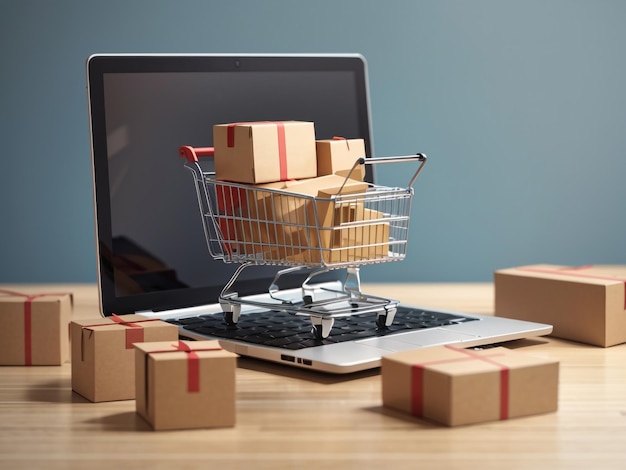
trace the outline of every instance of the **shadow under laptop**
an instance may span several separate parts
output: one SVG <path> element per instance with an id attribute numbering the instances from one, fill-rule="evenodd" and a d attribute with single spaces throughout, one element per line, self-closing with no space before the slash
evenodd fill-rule
<path id="1" fill-rule="evenodd" d="M 238 367 L 243 369 L 252 370 L 285 377 L 313 382 L 321 384 L 330 384 L 341 383 L 380 375 L 381 371 L 379 367 L 357 372 L 342 374 L 335 374 L 291 366 L 249 357 L 241 356 L 238 360 Z M 501 346 L 511 349 L 526 348 L 531 351 L 533 346 L 541 346 L 549 343 L 549 340 L 544 338 L 529 338 L 508 341 L 476 347 L 475 349 L 484 349 Z"/>
<path id="2" fill-rule="evenodd" d="M 344 374 L 334 374 L 300 368 L 295 367 L 248 357 L 238 357 L 238 367 L 242 369 L 251 370 L 295 379 L 304 380 L 321 384 L 332 384 L 355 380 L 380 375 L 380 368 L 376 368 L 368 370 Z"/>
<path id="3" fill-rule="evenodd" d="M 510 349 L 514 349 L 531 348 L 534 346 L 541 346 L 549 343 L 550 341 L 544 338 L 539 337 L 537 338 L 529 338 L 519 339 L 479 346 L 472 348 L 476 350 L 483 349 L 487 349 L 495 347 L 504 347 Z"/>

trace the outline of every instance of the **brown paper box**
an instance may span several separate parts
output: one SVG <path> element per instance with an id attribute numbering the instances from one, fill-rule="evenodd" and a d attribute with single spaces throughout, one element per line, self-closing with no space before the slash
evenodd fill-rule
<path id="1" fill-rule="evenodd" d="M 132 327 L 116 322 L 110 317 L 85 320 L 74 320 L 71 324 L 72 352 L 72 390 L 93 402 L 97 402 L 135 399 L 135 364 L 133 343 L 140 340 L 143 335 L 143 342 L 162 341 L 178 341 L 178 328 L 174 325 L 158 320 L 151 319 L 138 315 L 122 315 L 118 317 L 125 322 L 138 326 Z"/>
<path id="2" fill-rule="evenodd" d="M 237 355 L 220 348 L 218 341 L 183 341 L 174 343 L 164 342 L 136 344 L 135 360 L 137 397 L 136 402 L 136 411 L 156 430 L 201 428 L 234 426 L 236 418 L 235 373 Z M 193 350 L 197 357 L 196 367 L 190 365 L 190 353 L 178 348 L 182 347 Z"/>
<path id="3" fill-rule="evenodd" d="M 17 295 L 0 292 L 0 365 L 62 365 L 69 357 L 69 338 L 68 327 L 72 312 L 73 303 L 71 294 L 32 294 Z M 26 303 L 30 298 L 30 327 L 26 317 Z"/>
<path id="4" fill-rule="evenodd" d="M 364 139 L 332 139 L 330 140 L 320 140 L 316 141 L 317 162 L 318 176 L 334 174 L 338 174 L 346 176 L 349 174 L 352 179 L 358 179 L 363 180 L 365 176 L 365 169 L 364 165 L 358 165 L 350 175 L 350 171 L 358 159 L 366 157 Z"/>
<path id="5" fill-rule="evenodd" d="M 330 186 L 319 188 L 317 192 L 316 208 L 318 220 L 318 225 L 320 228 L 333 227 L 337 226 L 346 221 L 338 218 L 352 217 L 356 220 L 360 215 L 359 206 L 362 206 L 362 198 L 356 196 L 352 202 L 347 203 L 343 202 L 339 203 L 332 197 L 338 195 L 355 195 L 366 192 L 368 184 L 349 179 L 344 185 L 343 177 L 337 176 L 340 184 L 336 186 Z M 309 205 L 308 209 L 311 217 L 314 217 L 313 205 Z M 329 241 L 329 237 L 323 237 L 322 246 L 326 246 Z M 351 210 L 347 215 L 346 210 Z"/>
<path id="6" fill-rule="evenodd" d="M 495 312 L 496 316 L 539 322 L 553 325 L 553 336 L 598 346 L 607 347 L 626 342 L 626 309 L 625 301 L 626 265 L 595 265 L 579 267 L 572 267 L 556 265 L 533 265 L 499 270 L 494 273 L 495 295 Z"/>
<path id="7" fill-rule="evenodd" d="M 257 185 L 246 194 L 245 219 L 234 224 L 234 229 L 229 233 L 239 241 L 238 248 L 240 253 L 257 255 L 268 261 L 278 261 L 291 260 L 295 262 L 310 262 L 307 256 L 302 256 L 300 252 L 318 244 L 317 225 L 328 226 L 338 223 L 335 202 L 330 200 L 330 196 L 336 194 L 346 181 L 341 193 L 348 194 L 364 192 L 369 185 L 362 182 L 335 175 L 329 175 L 321 177 L 263 185 Z M 317 200 L 313 199 L 320 194 L 327 199 Z M 317 208 L 317 221 L 313 203 Z M 276 193 L 269 190 L 281 190 Z"/>
<path id="8" fill-rule="evenodd" d="M 384 406 L 450 426 L 464 425 L 557 411 L 558 403 L 558 362 L 547 358 L 537 357 L 500 347 L 478 351 L 459 349 L 447 345 L 390 354 L 382 358 L 381 370 L 382 376 L 382 397 Z"/>
<path id="9" fill-rule="evenodd" d="M 315 145 L 315 131 L 313 122 L 285 121 L 283 122 L 256 122 L 215 125 L 213 129 L 214 139 L 214 156 L 216 177 L 221 180 L 245 183 L 265 183 L 293 179 L 309 178 L 317 176 L 317 161 Z M 284 142 L 280 138 L 279 125 L 284 127 Z"/>
<path id="10" fill-rule="evenodd" d="M 321 262 L 328 264 L 343 263 L 381 259 L 389 255 L 389 245 L 390 227 L 388 222 L 380 221 L 383 217 L 380 212 L 368 209 L 359 204 L 355 207 L 340 208 L 336 210 L 343 213 L 334 219 L 344 225 L 323 228 L 320 232 L 321 247 L 312 248 L 309 252 L 309 261 L 317 263 Z"/>

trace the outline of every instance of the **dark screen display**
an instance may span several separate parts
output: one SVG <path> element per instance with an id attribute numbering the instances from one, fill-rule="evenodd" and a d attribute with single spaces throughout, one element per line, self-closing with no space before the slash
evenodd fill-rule
<path id="1" fill-rule="evenodd" d="M 213 125 L 232 122 L 297 120 L 314 122 L 317 140 L 339 136 L 365 139 L 368 155 L 371 150 L 364 65 L 360 59 L 266 58 L 195 57 L 186 58 L 148 57 L 97 57 L 90 60 L 89 74 L 100 276 L 105 314 L 182 307 L 215 302 L 220 290 L 238 266 L 212 259 L 207 249 L 191 173 L 184 168 L 184 161 L 177 155 L 180 145 L 203 147 L 213 146 Z M 261 292 L 269 283 L 277 268 L 261 266 L 245 270 L 239 288 L 241 294 Z"/>

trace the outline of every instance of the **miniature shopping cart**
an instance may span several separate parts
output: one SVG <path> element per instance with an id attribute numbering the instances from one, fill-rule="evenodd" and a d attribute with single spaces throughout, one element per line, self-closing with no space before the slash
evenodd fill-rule
<path id="1" fill-rule="evenodd" d="M 313 335 L 320 340 L 330 335 L 335 318 L 367 313 L 376 313 L 376 323 L 379 328 L 391 327 L 398 305 L 396 300 L 361 293 L 359 269 L 362 265 L 402 260 L 406 256 L 411 207 L 414 192 L 413 185 L 428 158 L 423 154 L 398 157 L 360 158 L 344 177 L 332 176 L 317 178 L 315 187 L 311 188 L 306 180 L 259 185 L 250 185 L 217 180 L 214 172 L 202 170 L 198 157 L 211 156 L 214 149 L 184 146 L 179 148 L 179 155 L 187 160 L 185 166 L 192 173 L 208 249 L 211 256 L 226 263 L 241 263 L 218 297 L 228 326 L 238 323 L 242 305 L 310 317 Z M 351 176 L 360 172 L 362 165 L 417 161 L 418 167 L 406 187 L 386 187 L 363 182 Z M 240 296 L 236 290 L 237 280 L 245 269 L 262 265 L 281 266 L 262 301 L 256 296 Z M 281 277 L 302 270 L 306 278 L 295 298 L 292 289 L 281 291 L 279 285 Z M 334 269 L 345 269 L 345 279 L 335 287 L 313 282 L 323 274 Z M 325 181 L 334 188 L 325 188 L 319 181 Z"/>

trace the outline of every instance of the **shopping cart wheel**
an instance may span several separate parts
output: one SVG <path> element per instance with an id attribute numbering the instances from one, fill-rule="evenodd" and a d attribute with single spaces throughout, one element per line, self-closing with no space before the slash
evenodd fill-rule
<path id="1" fill-rule="evenodd" d="M 228 325 L 236 325 L 239 319 L 241 310 L 241 304 L 228 302 L 229 301 L 220 300 L 220 304 L 222 308 L 224 321 Z"/>
<path id="2" fill-rule="evenodd" d="M 327 338 L 330 334 L 332 327 L 334 323 L 334 318 L 330 317 L 319 317 L 311 316 L 312 330 L 311 330 L 314 335 L 316 339 L 323 339 Z"/>
<path id="3" fill-rule="evenodd" d="M 378 328 L 383 328 L 388 327 L 392 325 L 398 308 L 393 307 L 395 308 L 385 309 L 385 312 L 381 312 L 377 314 L 376 323 Z"/>

